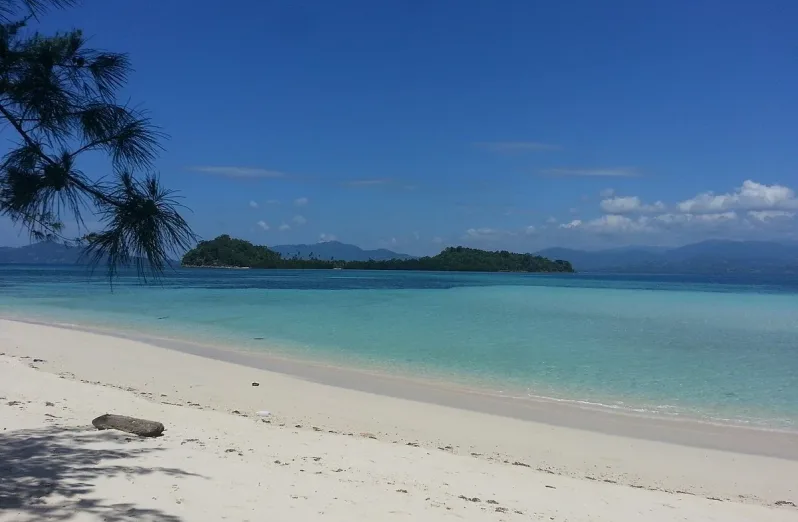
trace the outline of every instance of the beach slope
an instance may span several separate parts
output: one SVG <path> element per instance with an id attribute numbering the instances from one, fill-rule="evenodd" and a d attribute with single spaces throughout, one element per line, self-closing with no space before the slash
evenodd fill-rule
<path id="1" fill-rule="evenodd" d="M 798 520 L 792 483 L 798 469 L 794 460 L 706 450 L 543 425 L 316 384 L 283 375 L 186 354 L 128 340 L 77 331 L 0 320 L 0 521 L 67 520 L 73 521 L 318 520 L 406 520 L 699 521 Z M 120 432 L 94 430 L 90 420 L 108 412 L 164 422 L 167 431 L 161 438 L 143 439 Z M 584 450 L 570 454 L 578 438 Z M 258 416 L 258 409 L 271 409 L 269 417 Z"/>

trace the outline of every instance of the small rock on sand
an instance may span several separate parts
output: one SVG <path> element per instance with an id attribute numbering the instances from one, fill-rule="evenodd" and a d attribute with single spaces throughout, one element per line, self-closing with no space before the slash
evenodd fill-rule
<path id="1" fill-rule="evenodd" d="M 119 415 L 106 414 L 95 418 L 91 423 L 99 430 L 113 429 L 135 434 L 144 437 L 156 437 L 161 435 L 165 429 L 163 423 Z"/>

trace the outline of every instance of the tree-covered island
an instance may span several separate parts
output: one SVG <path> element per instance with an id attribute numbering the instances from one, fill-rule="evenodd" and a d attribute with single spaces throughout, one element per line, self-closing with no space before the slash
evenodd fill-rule
<path id="1" fill-rule="evenodd" d="M 499 272 L 574 272 L 570 262 L 562 260 L 551 260 L 537 255 L 513 253 L 506 251 L 488 251 L 464 247 L 448 247 L 437 255 L 410 259 L 398 259 L 379 261 L 353 261 L 313 259 L 284 258 L 279 254 L 264 246 L 258 246 L 244 240 L 233 238 L 228 235 L 222 235 L 212 240 L 199 242 L 197 246 L 186 253 L 182 259 L 182 267 L 210 267 L 284 269 L 335 269 L 447 271 Z"/>

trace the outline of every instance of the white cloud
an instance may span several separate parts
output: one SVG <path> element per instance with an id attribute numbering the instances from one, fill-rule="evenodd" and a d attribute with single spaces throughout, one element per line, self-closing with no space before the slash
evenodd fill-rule
<path id="1" fill-rule="evenodd" d="M 515 235 L 509 231 L 485 227 L 467 229 L 463 239 L 492 240 L 493 240 L 508 236 Z"/>
<path id="2" fill-rule="evenodd" d="M 665 210 L 666 210 L 666 205 L 661 201 L 656 201 L 656 202 L 650 205 L 644 205 L 643 208 L 645 212 L 661 212 Z"/>
<path id="3" fill-rule="evenodd" d="M 555 224 L 558 222 L 557 218 L 551 216 L 546 219 L 546 223 L 549 224 Z"/>
<path id="4" fill-rule="evenodd" d="M 703 213 L 718 213 L 731 210 L 750 210 L 754 211 L 771 210 L 783 210 L 798 209 L 798 201 L 793 190 L 787 187 L 779 185 L 765 185 L 747 179 L 740 187 L 730 193 L 716 195 L 712 192 L 706 192 L 698 195 L 693 198 L 681 202 L 677 206 L 681 212 L 694 214 Z"/>
<path id="5" fill-rule="evenodd" d="M 616 197 L 602 200 L 600 206 L 603 211 L 612 214 L 650 213 L 663 212 L 666 207 L 664 203 L 658 201 L 650 205 L 643 204 L 641 200 L 635 195 L 630 197 Z"/>
<path id="6" fill-rule="evenodd" d="M 772 220 L 792 219 L 797 214 L 793 212 L 778 210 L 765 210 L 763 211 L 751 211 L 747 212 L 747 215 L 754 220 L 760 222 L 768 222 Z"/>
<path id="7" fill-rule="evenodd" d="M 327 242 L 336 241 L 338 237 L 333 234 L 331 234 L 321 233 L 319 237 L 319 242 Z"/>
<path id="8" fill-rule="evenodd" d="M 654 217 L 653 220 L 659 223 L 668 224 L 666 225 L 675 224 L 682 224 L 687 222 L 692 219 L 692 214 L 667 213 Z"/>
<path id="9" fill-rule="evenodd" d="M 282 231 L 286 231 L 291 229 L 290 225 L 284 223 L 279 226 L 279 230 Z"/>
<path id="10" fill-rule="evenodd" d="M 262 229 L 266 231 L 270 229 L 269 225 L 265 222 L 265 221 L 261 220 L 257 222 L 257 225 Z"/>
<path id="11" fill-rule="evenodd" d="M 541 171 L 544 175 L 558 176 L 563 177 L 567 176 L 586 177 L 636 177 L 641 175 L 638 169 L 631 167 L 615 167 L 613 168 L 558 168 L 548 169 Z"/>
<path id="12" fill-rule="evenodd" d="M 582 221 L 577 219 L 568 223 L 564 223 L 559 225 L 559 228 L 564 229 L 572 229 L 580 227 L 582 225 Z"/>
<path id="13" fill-rule="evenodd" d="M 618 214 L 606 214 L 594 219 L 585 221 L 575 220 L 569 223 L 559 225 L 561 229 L 578 230 L 601 233 L 652 233 L 670 231 L 716 231 L 728 225 L 739 227 L 750 225 L 747 221 L 743 221 L 736 212 L 729 211 L 720 213 L 708 214 L 668 213 L 651 216 L 641 215 L 634 217 Z M 768 220 L 768 215 L 756 216 L 764 220 Z M 779 217 L 790 217 L 786 215 L 779 214 Z"/>
<path id="14" fill-rule="evenodd" d="M 258 203 L 253 200 L 252 199 L 249 203 L 249 206 L 252 208 L 257 208 L 259 207 Z"/>
<path id="15" fill-rule="evenodd" d="M 733 221 L 738 219 L 738 215 L 734 212 L 724 212 L 722 213 L 693 215 L 693 219 L 697 220 L 698 222 L 713 223 L 720 222 Z"/>
<path id="16" fill-rule="evenodd" d="M 527 226 L 525 230 L 525 234 L 530 235 L 535 234 L 537 231 L 536 227 L 532 225 L 528 226 Z"/>
<path id="17" fill-rule="evenodd" d="M 709 214 L 672 213 L 662 214 L 653 218 L 656 221 L 665 224 L 709 224 L 733 221 L 738 219 L 737 213 L 731 211 L 726 212 Z"/>
<path id="18" fill-rule="evenodd" d="M 640 199 L 637 197 L 616 197 L 611 199 L 605 199 L 601 201 L 600 206 L 603 211 L 616 214 L 623 214 L 637 211 L 642 205 Z"/>
<path id="19" fill-rule="evenodd" d="M 626 216 L 614 214 L 608 214 L 587 222 L 584 226 L 590 230 L 602 233 L 614 233 L 637 232 L 642 232 L 650 230 L 647 218 L 643 217 L 636 219 L 632 219 Z"/>
<path id="20" fill-rule="evenodd" d="M 296 225 L 304 225 L 306 222 L 307 224 L 307 220 L 304 216 L 300 215 L 295 215 L 292 220 Z"/>
<path id="21" fill-rule="evenodd" d="M 761 238 L 775 239 L 786 234 L 795 236 L 798 231 L 793 224 L 798 215 L 798 199 L 794 191 L 786 186 L 762 184 L 748 180 L 734 190 L 724 194 L 704 193 L 675 205 L 667 205 L 660 201 L 648 205 L 636 196 L 611 196 L 600 201 L 602 214 L 594 219 L 584 220 L 575 219 L 559 225 L 562 234 L 572 234 L 572 238 L 581 237 L 580 241 L 590 241 L 589 234 L 605 235 L 616 234 L 619 242 L 624 235 L 647 234 L 646 240 L 652 243 L 661 242 L 694 241 L 711 237 L 732 239 Z"/>
<path id="22" fill-rule="evenodd" d="M 530 141 L 513 141 L 509 142 L 481 142 L 474 144 L 478 147 L 494 152 L 503 153 L 522 152 L 549 151 L 560 150 L 561 146 L 546 143 Z"/>
<path id="23" fill-rule="evenodd" d="M 600 197 L 604 198 L 608 198 L 612 197 L 615 193 L 615 189 L 611 188 L 607 188 L 602 190 L 599 192 Z"/>
<path id="24" fill-rule="evenodd" d="M 191 171 L 231 178 L 243 179 L 264 178 L 279 178 L 286 177 L 285 173 L 268 169 L 247 167 L 229 166 L 192 166 L 187 168 Z"/>
<path id="25" fill-rule="evenodd" d="M 648 223 L 648 218 L 644 217 L 633 219 L 626 216 L 615 214 L 608 214 L 588 221 L 574 220 L 569 223 L 560 225 L 560 228 L 565 229 L 573 230 L 577 229 L 600 233 L 612 233 L 641 232 L 650 230 Z"/>
<path id="26" fill-rule="evenodd" d="M 294 200 L 294 205 L 299 207 L 301 206 L 305 206 L 309 203 L 309 199 L 306 197 L 301 197 Z"/>

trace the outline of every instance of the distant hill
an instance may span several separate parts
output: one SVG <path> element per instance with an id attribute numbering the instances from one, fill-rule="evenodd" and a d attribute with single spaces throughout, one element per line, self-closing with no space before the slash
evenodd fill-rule
<path id="1" fill-rule="evenodd" d="M 550 248 L 536 253 L 548 259 L 561 259 L 569 261 L 576 271 L 587 272 L 686 274 L 733 273 L 768 273 L 777 274 L 798 273 L 798 242 L 732 241 L 710 240 L 675 248 L 634 246 L 595 251 L 561 248 Z M 300 259 L 309 259 L 311 252 L 317 260 L 328 261 L 332 258 L 337 261 L 385 261 L 393 259 L 406 260 L 415 258 L 406 254 L 398 253 L 383 249 L 375 250 L 365 250 L 353 245 L 336 242 L 327 242 L 310 245 L 281 245 L 269 249 L 281 254 L 283 259 L 292 259 L 295 255 Z M 20 247 L 0 247 L 0 264 L 74 264 L 80 261 L 81 248 L 69 247 L 53 242 L 42 242 Z"/>
<path id="2" fill-rule="evenodd" d="M 612 249 L 597 251 L 588 251 L 556 247 L 539 251 L 537 254 L 552 259 L 564 259 L 570 261 L 577 271 L 597 271 L 627 266 L 636 266 L 654 261 L 659 258 L 659 253 L 642 248 L 638 249 L 633 248 L 625 249 Z"/>
<path id="3" fill-rule="evenodd" d="M 306 260 L 312 257 L 322 260 L 361 261 L 382 261 L 394 259 L 412 259 L 413 256 L 384 249 L 365 250 L 357 246 L 336 241 L 331 241 L 313 244 L 280 245 L 269 247 L 273 251 L 280 253 L 284 259 L 296 258 Z"/>
<path id="4" fill-rule="evenodd" d="M 68 247 L 62 244 L 48 241 L 45 241 L 20 247 L 0 247 L 0 263 L 13 264 L 73 264 L 78 263 L 82 249 L 78 247 Z"/>
<path id="5" fill-rule="evenodd" d="M 645 273 L 701 274 L 706 273 L 798 273 L 798 243 L 785 243 L 758 241 L 741 241 L 709 240 L 680 247 L 667 249 L 652 247 L 630 247 L 597 251 L 588 251 L 559 248 L 545 249 L 537 253 L 542 256 L 569 260 L 577 271 L 588 272 Z"/>
<path id="6" fill-rule="evenodd" d="M 54 265 L 89 264 L 90 260 L 81 258 L 83 248 L 79 246 L 66 246 L 63 244 L 51 241 L 44 241 L 19 247 L 0 247 L 0 264 L 37 264 Z M 172 260 L 168 262 L 177 265 L 177 261 Z"/>

